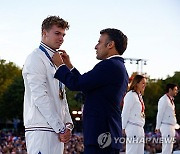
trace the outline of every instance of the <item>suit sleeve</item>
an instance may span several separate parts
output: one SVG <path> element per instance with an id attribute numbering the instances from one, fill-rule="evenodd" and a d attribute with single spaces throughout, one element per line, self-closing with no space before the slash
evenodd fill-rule
<path id="1" fill-rule="evenodd" d="M 121 116 L 122 118 L 122 129 L 125 129 L 128 122 L 131 111 L 133 107 L 135 101 L 133 100 L 135 99 L 133 93 L 129 92 L 128 92 L 124 98 L 124 103 Z"/>
<path id="2" fill-rule="evenodd" d="M 156 129 L 160 129 L 160 127 L 163 117 L 166 107 L 167 103 L 164 98 L 162 99 L 160 99 L 158 103 L 158 111 L 156 121 Z"/>
<path id="3" fill-rule="evenodd" d="M 74 68 L 70 71 L 75 75 L 80 76 L 81 75 L 79 71 L 75 68 Z"/>
<path id="4" fill-rule="evenodd" d="M 31 59 L 30 61 L 25 67 L 24 69 L 26 69 L 26 75 L 28 83 L 31 93 L 34 104 L 35 105 L 46 120 L 49 125 L 53 128 L 56 133 L 58 133 L 63 130 L 64 130 L 64 124 L 62 120 L 60 119 L 59 118 L 58 114 L 54 108 L 53 106 L 53 102 L 50 99 L 47 93 L 46 69 L 44 64 L 40 57 L 37 56 L 37 55 L 32 57 L 33 61 L 33 63 Z"/>
<path id="5" fill-rule="evenodd" d="M 67 88 L 71 89 L 69 90 L 82 91 L 88 91 L 102 86 L 106 84 L 110 84 L 108 83 L 113 81 L 110 80 L 112 78 L 113 70 L 111 67 L 111 62 L 108 62 L 105 60 L 99 63 L 90 71 L 81 75 L 75 68 L 71 71 L 64 65 L 60 67 L 59 68 L 56 72 L 55 74 L 55 78 L 59 80 L 65 84 Z"/>

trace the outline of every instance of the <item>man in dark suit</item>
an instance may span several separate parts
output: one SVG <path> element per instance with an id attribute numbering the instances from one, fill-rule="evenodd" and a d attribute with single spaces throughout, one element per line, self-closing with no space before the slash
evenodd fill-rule
<path id="1" fill-rule="evenodd" d="M 101 35 L 99 39 L 98 43 L 95 47 L 97 56 L 97 59 L 101 60 L 92 70 L 88 72 L 81 75 L 77 69 L 72 66 L 69 56 L 63 50 L 61 54 L 55 53 L 52 59 L 55 65 L 59 67 L 55 74 L 55 78 L 56 78 L 66 85 L 70 90 L 79 91 L 83 91 L 86 96 L 86 100 L 84 105 L 83 116 L 83 130 L 84 136 L 85 154 L 119 154 L 121 144 L 118 139 L 121 137 L 121 117 L 120 104 L 127 89 L 128 81 L 128 77 L 123 58 L 119 55 L 122 55 L 126 49 L 127 45 L 127 37 L 120 30 L 108 28 L 101 31 L 100 33 Z"/>

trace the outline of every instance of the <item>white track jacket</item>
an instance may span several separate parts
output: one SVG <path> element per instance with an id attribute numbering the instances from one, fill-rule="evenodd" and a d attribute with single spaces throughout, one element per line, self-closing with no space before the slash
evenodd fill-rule
<path id="1" fill-rule="evenodd" d="M 156 119 L 156 129 L 160 129 L 161 124 L 167 124 L 175 126 L 177 122 L 175 114 L 175 105 L 171 103 L 171 102 L 167 95 L 165 94 L 159 99 L 158 106 L 158 111 Z"/>
<path id="2" fill-rule="evenodd" d="M 62 101 L 59 97 L 59 81 L 53 77 L 56 71 L 55 67 L 43 51 L 37 48 L 28 56 L 23 67 L 22 73 L 24 81 L 25 88 L 24 101 L 24 123 L 25 129 L 30 130 L 34 130 L 41 129 L 45 131 L 54 131 L 58 133 L 64 130 L 65 126 L 65 123 L 73 123 L 70 115 L 66 97 Z M 41 44 L 46 47 L 48 53 L 51 58 L 53 54 L 52 49 L 48 48 L 45 44 Z M 64 89 L 64 84 L 63 87 Z"/>

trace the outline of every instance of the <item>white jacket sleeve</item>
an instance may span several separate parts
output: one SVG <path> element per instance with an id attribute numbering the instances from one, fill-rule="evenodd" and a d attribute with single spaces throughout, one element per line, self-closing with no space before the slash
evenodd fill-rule
<path id="1" fill-rule="evenodd" d="M 66 102 L 65 111 L 65 123 L 69 123 L 73 124 L 71 116 L 69 111 L 69 107 L 67 102 L 66 95 L 65 96 L 65 104 Z"/>
<path id="2" fill-rule="evenodd" d="M 132 92 L 131 91 L 127 93 L 124 98 L 124 103 L 121 116 L 122 118 L 122 129 L 125 129 L 129 119 L 129 116 L 134 104 L 134 100 L 133 99 L 134 97 Z"/>
<path id="3" fill-rule="evenodd" d="M 27 63 L 24 69 L 25 69 L 27 79 L 31 93 L 31 97 L 32 101 L 42 115 L 46 120 L 49 125 L 53 128 L 56 133 L 58 133 L 65 130 L 64 129 L 65 127 L 63 121 L 60 119 L 56 110 L 53 103 L 48 95 L 47 90 L 47 78 L 46 74 L 49 72 L 46 72 L 46 68 L 41 58 L 36 55 L 30 58 L 32 59 L 28 62 Z"/>
<path id="4" fill-rule="evenodd" d="M 163 97 L 163 99 L 161 98 L 158 103 L 158 111 L 156 119 L 156 129 L 160 129 L 160 127 L 163 117 L 167 104 L 167 103 L 164 99 Z"/>

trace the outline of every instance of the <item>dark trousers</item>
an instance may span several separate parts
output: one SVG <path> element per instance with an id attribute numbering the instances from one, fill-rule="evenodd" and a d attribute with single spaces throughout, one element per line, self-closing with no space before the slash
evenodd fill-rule
<path id="1" fill-rule="evenodd" d="M 105 148 L 102 148 L 102 150 L 99 146 L 93 145 L 86 145 L 84 149 L 84 154 L 120 154 L 120 150 L 118 149 L 111 148 L 110 146 Z"/>

